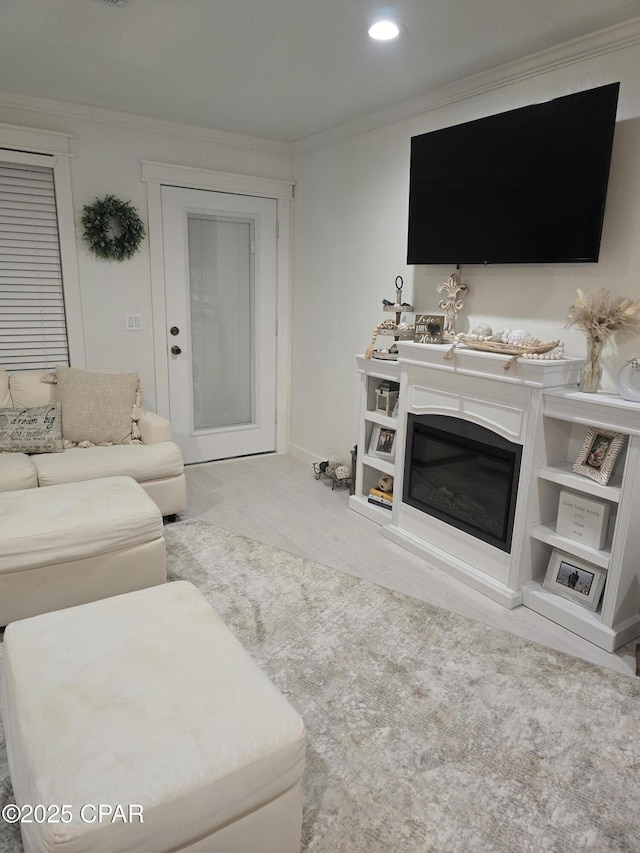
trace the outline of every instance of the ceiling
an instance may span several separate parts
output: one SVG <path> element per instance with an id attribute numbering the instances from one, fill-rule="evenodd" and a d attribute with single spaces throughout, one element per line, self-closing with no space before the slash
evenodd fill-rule
<path id="1" fill-rule="evenodd" d="M 640 16 L 640 0 L 401 0 L 391 1 L 407 33 L 395 43 L 373 43 L 366 32 L 381 5 L 370 0 L 128 0 L 122 7 L 95 0 L 0 0 L 0 91 L 68 101 L 207 128 L 291 143 L 471 75 L 581 36 Z"/>

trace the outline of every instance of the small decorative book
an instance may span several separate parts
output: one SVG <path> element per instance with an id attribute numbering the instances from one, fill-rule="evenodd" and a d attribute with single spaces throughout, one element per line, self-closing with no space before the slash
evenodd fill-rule
<path id="1" fill-rule="evenodd" d="M 584 545 L 599 550 L 604 547 L 607 531 L 610 507 L 608 503 L 590 498 L 565 490 L 560 491 L 556 530 L 558 534 L 580 542 Z"/>

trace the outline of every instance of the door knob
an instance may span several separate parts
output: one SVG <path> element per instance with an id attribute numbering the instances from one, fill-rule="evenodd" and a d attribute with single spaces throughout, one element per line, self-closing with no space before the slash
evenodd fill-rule
<path id="1" fill-rule="evenodd" d="M 173 355 L 177 355 L 181 354 L 182 351 L 180 347 L 176 345 L 175 345 L 171 347 L 171 352 Z"/>

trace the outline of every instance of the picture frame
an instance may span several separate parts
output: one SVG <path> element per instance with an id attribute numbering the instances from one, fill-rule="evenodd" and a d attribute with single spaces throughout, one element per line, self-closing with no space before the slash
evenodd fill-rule
<path id="1" fill-rule="evenodd" d="M 550 559 L 543 584 L 544 588 L 567 599 L 574 601 L 589 610 L 595 611 L 599 604 L 606 580 L 606 570 L 554 548 Z"/>
<path id="2" fill-rule="evenodd" d="M 608 483 L 618 456 L 624 444 L 626 437 L 624 433 L 616 432 L 595 427 L 589 427 L 583 445 L 572 468 L 573 472 L 590 478 L 605 486 Z"/>
<path id="3" fill-rule="evenodd" d="M 374 424 L 372 431 L 368 450 L 369 454 L 381 458 L 393 461 L 395 456 L 396 430 L 379 424 Z"/>
<path id="4" fill-rule="evenodd" d="M 445 321 L 445 315 L 434 313 L 420 313 L 415 315 L 415 324 L 414 343 L 424 343 L 443 344 Z"/>

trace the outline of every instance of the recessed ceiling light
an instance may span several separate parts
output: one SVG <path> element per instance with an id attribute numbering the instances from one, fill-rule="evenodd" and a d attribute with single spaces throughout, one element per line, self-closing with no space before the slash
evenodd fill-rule
<path id="1" fill-rule="evenodd" d="M 368 31 L 369 36 L 375 40 L 388 41 L 398 38 L 401 33 L 401 29 L 399 25 L 390 20 L 379 20 L 370 27 Z"/>

